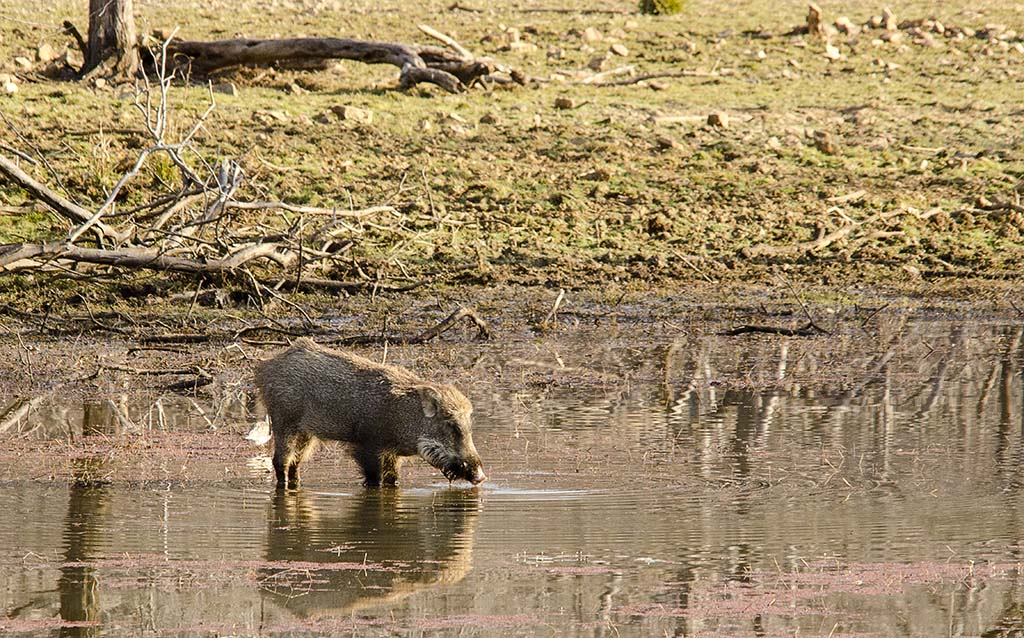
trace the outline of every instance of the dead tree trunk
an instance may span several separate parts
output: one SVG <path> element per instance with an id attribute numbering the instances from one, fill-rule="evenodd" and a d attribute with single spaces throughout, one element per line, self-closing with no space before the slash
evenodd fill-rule
<path id="1" fill-rule="evenodd" d="M 293 38 L 289 39 L 236 39 L 206 42 L 188 41 L 173 41 L 168 44 L 167 53 L 174 61 L 176 66 L 185 67 L 193 74 L 204 75 L 222 69 L 237 66 L 263 66 L 285 62 L 306 62 L 331 59 L 346 59 L 371 64 L 391 64 L 401 69 L 400 84 L 404 88 L 422 82 L 435 84 L 450 92 L 459 92 L 478 79 L 488 76 L 499 70 L 499 65 L 492 60 L 472 57 L 441 47 L 355 40 L 346 38 Z"/>
<path id="2" fill-rule="evenodd" d="M 89 17 L 88 40 L 84 64 L 81 71 L 82 78 L 103 74 L 124 78 L 132 77 L 138 69 L 139 62 L 132 0 L 89 0 Z"/>

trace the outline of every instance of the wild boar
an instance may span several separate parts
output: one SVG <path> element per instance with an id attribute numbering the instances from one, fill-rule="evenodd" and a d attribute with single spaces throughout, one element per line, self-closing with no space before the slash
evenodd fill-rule
<path id="1" fill-rule="evenodd" d="M 356 355 L 323 347 L 306 338 L 300 338 L 289 348 L 257 366 L 255 378 L 260 396 L 270 418 L 274 444 L 273 465 L 278 486 L 297 487 L 299 480 L 299 464 L 311 454 L 318 440 L 335 440 L 350 444 L 353 457 L 361 468 L 366 486 L 397 485 L 402 458 L 419 455 L 451 481 L 461 478 L 476 485 L 486 479 L 480 458 L 472 440 L 471 402 L 452 385 L 428 382 L 402 367 L 380 364 Z"/>

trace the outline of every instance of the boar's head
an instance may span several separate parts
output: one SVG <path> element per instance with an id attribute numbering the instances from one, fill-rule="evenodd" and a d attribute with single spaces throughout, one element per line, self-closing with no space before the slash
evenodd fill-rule
<path id="1" fill-rule="evenodd" d="M 423 427 L 417 445 L 418 452 L 428 463 L 440 470 L 450 482 L 461 478 L 476 485 L 486 479 L 480 458 L 472 440 L 471 404 L 465 396 L 451 385 L 430 385 L 418 386 L 417 391 L 421 401 L 423 416 Z"/>

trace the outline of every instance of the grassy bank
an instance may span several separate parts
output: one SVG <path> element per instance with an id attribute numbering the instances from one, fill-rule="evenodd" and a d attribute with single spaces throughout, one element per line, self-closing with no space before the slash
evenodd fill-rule
<path id="1" fill-rule="evenodd" d="M 327 71 L 241 70 L 214 78 L 234 85 L 234 95 L 215 94 L 216 106 L 194 142 L 204 160 L 237 159 L 246 174 L 240 197 L 328 207 L 393 206 L 397 213 L 353 221 L 346 256 L 319 276 L 358 281 L 537 284 L 558 287 L 776 281 L 779 273 L 796 282 L 930 285 L 936 282 L 1016 280 L 1021 270 L 1024 212 L 1019 201 L 1023 163 L 1018 85 L 1024 64 L 1024 15 L 1019 4 L 907 2 L 891 6 L 901 28 L 833 34 L 825 40 L 789 32 L 804 23 L 806 6 L 799 2 L 746 4 L 737 10 L 712 2 L 691 2 L 682 14 L 670 17 L 640 16 L 630 2 L 603 3 L 597 13 L 572 12 L 577 3 L 529 1 L 494 9 L 449 3 L 242 2 L 229 17 L 216 2 L 137 2 L 140 31 L 178 27 L 184 39 L 318 35 L 425 43 L 417 23 L 440 27 L 478 54 L 493 56 L 535 78 L 528 86 L 445 95 L 432 88 L 397 91 L 395 68 L 344 62 Z M 128 87 L 52 81 L 16 65 L 15 56 L 32 57 L 43 42 L 60 51 L 70 42 L 58 32 L 65 17 L 84 25 L 85 2 L 68 16 L 62 2 L 0 10 L 6 29 L 0 48 L 0 66 L 16 75 L 17 92 L 2 98 L 2 110 L 22 137 L 5 125 L 0 133 L 3 144 L 49 161 L 26 169 L 55 188 L 57 180 L 83 206 L 95 208 L 148 142 Z M 0 189 L 0 239 L 6 242 L 62 236 L 68 226 L 6 182 Z M 170 162 L 154 161 L 125 189 L 122 210 L 175 188 Z M 185 131 L 210 104 L 206 87 L 179 83 L 171 92 L 172 127 Z M 860 28 L 882 11 L 854 3 L 824 3 L 827 23 L 845 16 Z M 693 74 L 605 87 L 587 80 L 629 80 L 623 66 L 638 74 L 685 70 Z M 189 277 L 131 276 L 136 285 L 190 289 Z M 353 105 L 373 112 L 370 124 L 340 120 L 331 108 Z M 260 219 L 286 229 L 296 218 L 288 212 Z M 62 286 L 63 276 L 49 274 L 30 280 Z M 26 282 L 6 276 L 0 284 L 13 291 Z"/>

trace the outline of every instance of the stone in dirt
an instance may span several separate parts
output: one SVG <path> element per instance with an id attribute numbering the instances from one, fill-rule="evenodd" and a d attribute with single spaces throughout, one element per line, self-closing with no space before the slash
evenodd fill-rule
<path id="1" fill-rule="evenodd" d="M 815 131 L 813 136 L 815 147 L 822 153 L 830 155 L 834 155 L 838 153 L 838 146 L 830 133 L 823 131 Z"/>
<path id="2" fill-rule="evenodd" d="M 372 124 L 373 120 L 373 111 L 368 109 L 361 108 L 348 105 L 332 106 L 331 111 L 342 120 L 352 121 L 363 124 Z"/>
<path id="3" fill-rule="evenodd" d="M 610 51 L 615 54 L 622 57 L 626 57 L 629 55 L 629 51 L 627 47 L 621 43 L 617 43 L 610 46 Z"/>
<path id="4" fill-rule="evenodd" d="M 39 62 L 45 63 L 49 62 L 57 57 L 57 55 L 53 47 L 49 44 L 43 43 L 36 49 L 36 57 Z"/>
<path id="5" fill-rule="evenodd" d="M 712 127 L 724 129 L 729 127 L 729 117 L 727 113 L 719 111 L 710 113 L 707 117 L 707 124 Z"/>
<path id="6" fill-rule="evenodd" d="M 277 110 L 261 110 L 253 113 L 253 119 L 263 125 L 269 125 L 276 121 L 277 122 L 286 122 L 289 120 L 288 115 L 281 111 Z"/>
<path id="7" fill-rule="evenodd" d="M 886 136 L 879 136 L 869 141 L 866 146 L 869 150 L 878 151 L 882 151 L 888 149 L 891 145 L 891 140 Z"/>
<path id="8" fill-rule="evenodd" d="M 33 63 L 26 57 L 22 56 L 18 56 L 14 58 L 15 65 L 22 69 L 30 69 Z"/>
<path id="9" fill-rule="evenodd" d="M 890 8 L 884 7 L 882 13 L 882 25 L 886 31 L 894 31 L 898 29 L 898 22 Z"/>
<path id="10" fill-rule="evenodd" d="M 611 173 L 608 169 L 602 168 L 598 168 L 583 174 L 579 176 L 581 179 L 591 181 L 608 181 L 611 177 Z"/>
<path id="11" fill-rule="evenodd" d="M 660 150 L 670 150 L 675 149 L 680 147 L 679 143 L 675 139 L 668 136 L 658 136 L 655 141 L 657 145 Z"/>
<path id="12" fill-rule="evenodd" d="M 554 105 L 556 109 L 565 110 L 578 108 L 580 104 L 576 99 L 569 97 L 562 96 L 555 99 Z"/>
<path id="13" fill-rule="evenodd" d="M 842 34 L 850 36 L 856 35 L 860 32 L 860 28 L 856 25 L 846 16 L 841 16 L 836 20 L 835 25 L 836 29 Z"/>
<path id="14" fill-rule="evenodd" d="M 235 85 L 231 82 L 221 82 L 223 83 L 213 84 L 211 88 L 213 92 L 219 93 L 232 96 L 237 95 L 237 90 Z"/>
<path id="15" fill-rule="evenodd" d="M 589 27 L 584 30 L 582 35 L 583 39 L 588 42 L 596 42 L 601 41 L 603 37 L 600 31 L 594 27 Z"/>
<path id="16" fill-rule="evenodd" d="M 539 47 L 535 44 L 530 42 L 516 41 L 514 42 L 510 42 L 505 49 L 512 52 L 527 53 L 538 51 Z"/>

